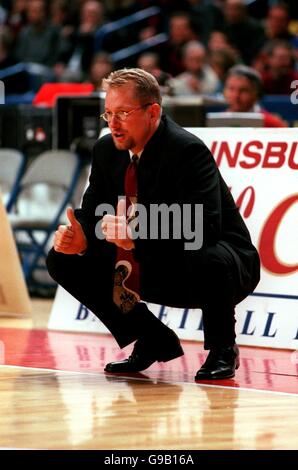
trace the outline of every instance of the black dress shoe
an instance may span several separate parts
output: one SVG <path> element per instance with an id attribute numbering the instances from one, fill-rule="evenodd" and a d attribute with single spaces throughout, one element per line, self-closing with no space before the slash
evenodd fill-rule
<path id="1" fill-rule="evenodd" d="M 235 371 L 239 366 L 239 350 L 236 344 L 232 346 L 214 349 L 211 349 L 204 364 L 202 366 L 198 371 L 195 377 L 195 380 L 207 380 L 222 379 L 231 378 L 235 376 Z"/>
<path id="2" fill-rule="evenodd" d="M 161 336 L 157 342 L 156 338 L 149 340 L 146 338 L 137 340 L 132 353 L 129 358 L 122 361 L 108 363 L 105 367 L 104 371 L 115 373 L 139 372 L 148 368 L 156 361 L 162 362 L 166 362 L 181 356 L 184 354 L 178 337 L 172 330 L 168 329 L 168 331 Z"/>

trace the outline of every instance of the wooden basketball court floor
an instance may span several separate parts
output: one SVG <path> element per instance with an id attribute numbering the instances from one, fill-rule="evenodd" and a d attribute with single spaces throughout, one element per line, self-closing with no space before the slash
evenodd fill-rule
<path id="1" fill-rule="evenodd" d="M 208 450 L 253 450 L 298 449 L 298 352 L 240 346 L 241 366 L 234 379 L 196 383 L 193 376 L 206 356 L 202 343 L 183 341 L 185 356 L 167 363 L 156 363 L 143 373 L 124 376 L 105 374 L 103 369 L 106 362 L 126 357 L 132 347 L 120 351 L 111 336 L 103 335 L 60 332 L 41 329 L 9 327 L 0 323 L 0 449 L 96 450 L 105 449 Z"/>

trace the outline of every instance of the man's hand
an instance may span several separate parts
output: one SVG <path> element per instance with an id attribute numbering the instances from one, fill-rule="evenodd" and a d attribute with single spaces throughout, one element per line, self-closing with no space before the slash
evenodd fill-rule
<path id="1" fill-rule="evenodd" d="M 102 222 L 102 231 L 105 236 L 106 241 L 116 244 L 117 246 L 126 250 L 130 250 L 134 248 L 134 243 L 132 239 L 132 235 L 131 230 L 127 222 L 126 215 L 126 204 L 125 199 L 120 199 L 117 206 L 116 216 L 110 215 L 108 214 L 103 217 Z"/>
<path id="2" fill-rule="evenodd" d="M 67 210 L 67 215 L 70 225 L 60 225 L 55 233 L 54 243 L 54 247 L 55 251 L 64 253 L 65 254 L 78 254 L 84 252 L 87 248 L 87 241 L 81 225 L 75 217 L 73 209 L 69 207 Z"/>
<path id="3" fill-rule="evenodd" d="M 193 76 L 192 76 L 188 78 L 188 85 L 193 92 L 195 92 L 200 93 L 202 88 L 202 84 L 200 80 L 197 78 Z"/>

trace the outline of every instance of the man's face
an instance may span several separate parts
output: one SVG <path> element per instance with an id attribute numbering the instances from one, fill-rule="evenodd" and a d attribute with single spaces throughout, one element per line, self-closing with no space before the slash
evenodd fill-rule
<path id="1" fill-rule="evenodd" d="M 278 7 L 272 7 L 270 11 L 269 12 L 267 22 L 272 34 L 274 37 L 287 31 L 289 20 L 288 14 L 287 13 L 284 9 L 277 6 Z"/>
<path id="2" fill-rule="evenodd" d="M 254 84 L 251 83 L 250 80 L 245 77 L 239 76 L 232 76 L 227 79 L 224 89 L 224 95 L 227 102 L 229 106 L 229 110 L 233 112 L 247 112 L 251 110 L 258 99 L 256 90 Z"/>
<path id="3" fill-rule="evenodd" d="M 45 6 L 43 1 L 35 0 L 31 2 L 28 2 L 27 13 L 28 19 L 31 24 L 38 24 L 44 20 L 45 18 Z"/>
<path id="4" fill-rule="evenodd" d="M 143 106 L 148 102 L 141 102 L 134 92 L 134 84 L 128 84 L 114 88 L 109 87 L 106 94 L 105 107 L 105 111 L 109 113 L 116 113 L 120 111 L 132 112 L 127 116 L 124 122 L 114 116 L 109 121 L 109 126 L 115 146 L 120 150 L 130 150 L 135 153 L 137 153 L 144 148 L 145 145 L 155 130 L 155 125 L 157 121 L 157 117 L 151 105 Z M 159 106 L 155 104 L 154 107 Z"/>
<path id="5" fill-rule="evenodd" d="M 231 24 L 237 23 L 241 21 L 245 18 L 246 14 L 245 5 L 242 0 L 226 0 L 225 4 L 224 5 L 224 14 L 229 23 L 233 23 Z"/>
<path id="6" fill-rule="evenodd" d="M 182 45 L 183 44 L 191 39 L 192 39 L 193 34 L 190 26 L 189 21 L 186 17 L 182 16 L 176 16 L 178 17 L 173 17 L 170 21 L 170 34 L 171 40 L 174 44 L 178 45 Z"/>
<path id="7" fill-rule="evenodd" d="M 292 55 L 290 50 L 282 46 L 276 46 L 273 51 L 270 57 L 269 58 L 269 65 L 271 69 L 275 72 L 279 72 L 280 75 L 284 75 L 284 74 L 288 73 L 289 70 L 291 70 L 292 60 Z"/>
<path id="8" fill-rule="evenodd" d="M 190 50 L 186 52 L 184 60 L 184 63 L 186 70 L 192 73 L 199 73 L 203 69 L 205 61 L 205 52 L 203 48 L 197 47 L 195 47 L 190 49 Z"/>

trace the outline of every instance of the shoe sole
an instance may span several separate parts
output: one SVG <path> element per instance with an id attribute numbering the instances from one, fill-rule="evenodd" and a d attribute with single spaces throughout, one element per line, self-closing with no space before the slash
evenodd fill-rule
<path id="1" fill-rule="evenodd" d="M 195 377 L 195 381 L 208 380 L 223 380 L 227 379 L 232 378 L 235 376 L 235 373 L 224 376 L 205 376 Z"/>

